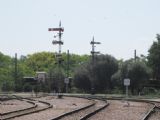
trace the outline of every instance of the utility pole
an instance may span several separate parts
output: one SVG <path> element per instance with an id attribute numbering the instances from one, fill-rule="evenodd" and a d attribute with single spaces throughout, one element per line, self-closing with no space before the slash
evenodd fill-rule
<path id="1" fill-rule="evenodd" d="M 67 50 L 67 76 L 64 81 L 66 86 L 66 93 L 68 93 L 68 85 L 70 81 L 69 80 L 69 63 L 70 59 L 69 61 L 70 57 L 69 54 L 69 50 Z"/>
<path id="2" fill-rule="evenodd" d="M 95 42 L 94 40 L 94 36 L 92 40 L 90 43 L 92 45 L 92 49 L 91 53 L 92 57 L 92 68 L 93 76 L 92 74 L 93 79 L 92 77 L 91 87 L 91 91 L 93 95 L 94 93 L 94 91 L 95 87 L 94 89 L 95 85 L 94 84 L 95 79 L 94 75 L 95 76 L 93 69 L 95 64 L 95 55 L 99 54 L 100 52 L 99 51 L 95 51 L 95 47 L 97 47 L 94 45 L 98 44 L 102 44 L 99 42 Z"/>
<path id="3" fill-rule="evenodd" d="M 134 51 L 134 55 L 135 63 L 137 58 L 136 52 L 136 48 Z"/>
<path id="4" fill-rule="evenodd" d="M 53 40 L 52 43 L 54 45 L 58 45 L 58 54 L 55 55 L 57 56 L 55 56 L 57 60 L 59 71 L 60 72 L 61 72 L 60 68 L 61 70 L 61 64 L 63 60 L 62 61 L 61 47 L 63 45 L 63 41 L 61 40 L 63 32 L 64 32 L 64 28 L 61 27 L 61 22 L 60 20 L 59 27 L 57 28 L 49 28 L 48 31 L 58 32 L 56 37 L 54 34 L 54 38 L 58 37 L 58 40 Z M 59 72 L 59 74 L 58 89 L 58 93 L 62 92 L 61 91 L 61 87 L 60 84 L 61 76 Z"/>
<path id="5" fill-rule="evenodd" d="M 17 71 L 18 73 L 17 66 L 17 53 L 15 53 L 15 62 L 14 60 L 15 64 L 15 71 L 14 75 L 15 81 L 15 86 L 17 86 L 18 82 L 17 84 L 18 80 L 17 82 Z"/>
<path id="6" fill-rule="evenodd" d="M 70 57 L 69 50 L 67 50 L 67 76 L 69 79 L 69 71 L 70 67 L 69 69 L 69 62 L 70 64 L 69 60 L 70 62 Z"/>

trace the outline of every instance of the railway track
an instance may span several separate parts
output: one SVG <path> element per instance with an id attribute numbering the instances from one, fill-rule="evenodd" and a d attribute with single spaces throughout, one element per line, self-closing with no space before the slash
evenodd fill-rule
<path id="1" fill-rule="evenodd" d="M 96 113 L 97 115 L 99 111 L 105 108 L 107 109 L 106 107 L 110 104 L 108 103 L 103 99 L 105 98 L 102 98 L 100 99 L 99 98 L 101 97 L 93 97 L 95 98 L 87 96 L 86 98 L 86 96 L 84 97 L 80 96 L 83 98 L 85 98 L 96 99 L 95 101 L 96 103 L 92 106 L 86 108 L 82 110 L 76 110 L 62 115 L 52 119 L 50 120 L 85 120 L 95 115 Z M 132 99 L 128 99 L 128 101 L 133 102 L 139 102 L 148 104 L 152 105 L 146 114 L 139 119 L 142 120 L 148 120 L 151 115 L 155 113 L 153 112 L 158 109 L 159 110 L 160 110 L 160 109 L 159 105 L 156 104 L 160 102 L 157 102 L 148 100 Z M 111 98 L 108 100 L 122 100 L 122 98 Z M 96 100 L 98 99 L 99 99 L 99 100 Z M 160 112 L 160 111 L 157 111 L 159 112 Z"/>
<path id="2" fill-rule="evenodd" d="M 160 119 L 160 102 L 154 101 L 149 101 L 152 105 L 153 103 L 153 106 L 148 112 L 142 119 L 143 120 L 156 120 Z"/>
<path id="3" fill-rule="evenodd" d="M 160 109 L 155 109 L 155 111 L 153 115 L 151 115 L 151 118 L 150 116 L 148 120 L 159 120 L 160 118 Z"/>
<path id="4" fill-rule="evenodd" d="M 152 105 L 152 106 L 148 111 L 140 120 L 153 120 L 149 118 L 152 116 L 154 116 L 154 115 L 157 110 L 160 114 L 160 101 L 144 100 L 146 99 L 142 100 L 144 99 L 128 99 L 128 101 L 138 102 L 142 102 L 147 103 Z M 107 99 L 114 100 L 121 100 L 121 98 L 109 98 Z M 154 120 L 159 120 L 160 118 L 158 117 L 159 118 Z"/>
<path id="5" fill-rule="evenodd" d="M 79 98 L 85 98 L 93 101 L 92 104 L 89 105 L 79 109 L 75 110 L 69 112 L 59 116 L 51 119 L 52 120 L 85 120 L 93 115 L 97 113 L 101 110 L 105 108 L 109 105 L 106 100 L 102 99 L 95 98 L 91 97 L 82 97 L 82 96 Z M 70 97 L 72 97 L 71 95 Z"/>
<path id="6" fill-rule="evenodd" d="M 0 120 L 7 120 L 17 117 L 25 115 L 34 113 L 38 112 L 43 111 L 52 107 L 53 106 L 49 104 L 49 103 L 41 101 L 36 101 L 32 99 L 23 98 L 15 96 L 14 97 L 16 98 L 13 98 L 21 101 L 24 101 L 33 105 L 32 107 L 27 108 L 13 111 L 9 112 L 3 113 L 0 114 L 1 118 L 0 116 Z"/>
<path id="7" fill-rule="evenodd" d="M 91 118 L 101 113 L 101 109 L 103 112 L 103 109 L 106 110 L 111 106 L 110 101 L 114 100 L 121 101 L 122 101 L 123 98 L 108 98 L 100 96 L 89 96 L 91 95 L 85 96 L 74 96 L 66 95 L 69 97 L 78 97 L 88 99 L 93 102 L 90 103 L 90 104 L 84 107 L 74 110 L 71 111 L 60 115 L 60 116 L 55 117 L 49 120 L 80 120 L 93 119 Z M 0 114 L 0 120 L 5 120 L 21 116 L 38 112 L 43 111 L 51 107 L 52 107 L 52 105 L 46 102 L 30 99 L 26 98 L 22 98 L 15 96 L 14 100 L 15 99 L 16 99 L 28 102 L 28 103 L 32 104 L 32 107 L 20 110 L 10 112 L 6 113 Z M 160 118 L 158 117 L 157 117 L 158 119 L 152 119 L 152 116 L 154 116 L 158 114 L 160 116 L 160 102 L 152 101 L 148 100 L 134 99 L 128 99 L 128 101 L 135 102 L 139 103 L 138 102 L 150 104 L 149 110 L 148 107 L 146 111 L 141 117 L 140 120 L 157 120 Z M 109 107 L 107 107 L 108 105 Z"/>

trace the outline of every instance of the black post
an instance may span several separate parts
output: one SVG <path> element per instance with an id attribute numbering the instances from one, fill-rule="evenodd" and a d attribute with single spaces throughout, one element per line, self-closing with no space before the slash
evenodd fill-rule
<path id="1" fill-rule="evenodd" d="M 65 78 L 65 83 L 66 89 L 66 93 L 68 93 L 68 85 L 70 81 L 69 80 L 69 56 L 70 58 L 69 54 L 69 50 L 67 50 L 67 78 Z"/>
<path id="2" fill-rule="evenodd" d="M 95 44 L 102 44 L 99 42 L 95 42 L 94 40 L 94 36 L 92 40 L 90 43 L 92 45 L 92 49 L 91 53 L 92 57 L 92 76 L 91 89 L 91 93 L 94 94 L 95 92 L 95 74 L 93 69 L 95 65 L 95 55 L 101 53 L 97 51 L 95 51 Z"/>
<path id="3" fill-rule="evenodd" d="M 17 74 L 18 70 L 17 69 L 17 53 L 15 53 L 15 62 L 14 60 L 15 64 L 15 76 L 14 74 L 15 82 L 15 86 L 17 86 L 18 82 L 17 84 L 18 80 L 17 82 Z"/>
<path id="4" fill-rule="evenodd" d="M 67 77 L 69 77 L 69 71 L 70 67 L 69 69 L 69 63 L 70 59 L 69 50 L 67 52 Z"/>
<path id="5" fill-rule="evenodd" d="M 134 50 L 134 57 L 136 63 L 137 56 L 136 54 L 136 50 Z"/>

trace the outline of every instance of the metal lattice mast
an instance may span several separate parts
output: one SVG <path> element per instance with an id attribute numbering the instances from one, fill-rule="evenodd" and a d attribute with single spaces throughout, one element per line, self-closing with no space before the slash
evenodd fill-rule
<path id="1" fill-rule="evenodd" d="M 52 43 L 54 45 L 58 45 L 58 54 L 56 54 L 56 58 L 58 63 L 59 73 L 60 71 L 60 67 L 63 60 L 62 61 L 61 48 L 62 44 L 63 46 L 63 41 L 61 40 L 63 32 L 64 32 L 64 28 L 61 27 L 61 22 L 60 20 L 59 27 L 57 28 L 49 28 L 48 31 L 58 32 L 58 39 L 59 40 L 53 40 Z M 60 81 L 58 81 L 58 93 L 60 93 L 60 84 L 59 83 Z M 54 36 L 55 39 L 57 36 L 55 35 Z M 59 76 L 59 80 L 60 80 L 61 76 Z"/>
<path id="2" fill-rule="evenodd" d="M 61 45 L 63 45 L 63 41 L 61 40 L 63 32 L 64 32 L 64 28 L 61 27 L 61 22 L 60 20 L 59 27 L 60 28 L 49 28 L 48 31 L 55 31 L 56 32 L 57 30 L 58 34 L 58 40 L 53 40 L 52 43 L 54 45 L 59 45 L 59 49 L 58 53 L 61 54 Z M 57 36 L 54 36 L 55 39 Z"/>

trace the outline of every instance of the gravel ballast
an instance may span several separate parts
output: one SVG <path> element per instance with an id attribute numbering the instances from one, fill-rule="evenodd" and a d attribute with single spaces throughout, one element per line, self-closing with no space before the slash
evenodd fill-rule
<path id="1" fill-rule="evenodd" d="M 46 101 L 47 102 L 51 104 L 52 106 L 53 104 L 53 108 L 47 109 L 47 110 L 36 113 L 31 114 L 15 118 L 13 119 L 16 120 L 49 120 L 58 116 L 65 113 L 85 106 L 91 104 L 91 101 L 86 99 L 80 98 L 68 97 L 64 97 L 61 99 L 57 99 L 57 97 L 51 96 L 47 96 L 49 97 L 36 98 L 36 100 Z"/>
<path id="2" fill-rule="evenodd" d="M 0 113 L 4 113 L 18 110 L 28 108 L 34 106 L 32 104 L 25 102 L 27 101 L 23 101 L 12 99 L 14 100 L 10 100 L 1 102 L 0 107 Z"/>
<path id="3" fill-rule="evenodd" d="M 110 105 L 106 108 L 97 114 L 91 117 L 89 120 L 139 120 L 148 112 L 149 108 L 153 107 L 152 106 L 152 105 L 146 103 L 136 102 L 129 102 L 129 106 L 128 107 L 128 103 L 124 101 L 118 100 L 120 101 L 114 100 L 108 100 L 108 101 Z"/>

